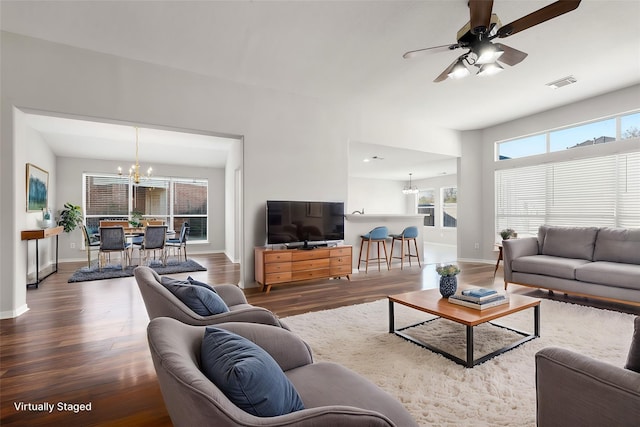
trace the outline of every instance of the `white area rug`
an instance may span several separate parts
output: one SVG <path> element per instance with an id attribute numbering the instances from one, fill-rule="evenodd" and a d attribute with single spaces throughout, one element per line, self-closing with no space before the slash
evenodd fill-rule
<path id="1" fill-rule="evenodd" d="M 375 302 L 289 317 L 285 319 L 290 328 L 311 345 L 316 361 L 330 361 L 339 363 L 363 375 L 400 400 L 421 426 L 535 426 L 535 353 L 544 347 L 557 346 L 571 349 L 618 366 L 624 366 L 633 330 L 633 315 L 546 300 L 541 302 L 541 337 L 475 367 L 467 369 L 439 355 L 418 346 L 388 332 L 388 300 L 380 300 Z M 451 350 L 459 349 L 458 357 L 464 357 L 464 326 L 440 319 L 428 324 L 429 330 L 421 331 L 423 339 L 429 336 L 429 342 Z M 500 348 L 500 341 L 514 339 L 502 328 L 488 326 L 475 330 L 475 348 Z M 503 325 L 529 332 L 533 332 L 533 308 L 495 321 Z M 395 304 L 396 328 L 431 318 L 426 314 Z"/>

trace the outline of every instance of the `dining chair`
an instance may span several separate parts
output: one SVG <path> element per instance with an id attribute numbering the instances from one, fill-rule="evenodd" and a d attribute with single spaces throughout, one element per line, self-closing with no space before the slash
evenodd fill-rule
<path id="1" fill-rule="evenodd" d="M 181 249 L 184 253 L 184 261 L 187 261 L 187 257 L 186 244 L 190 229 L 188 222 L 183 222 L 181 227 L 180 234 L 178 238 L 166 239 L 166 246 L 169 248 L 177 249 L 178 253 L 178 261 L 180 261 L 180 257 Z"/>
<path id="2" fill-rule="evenodd" d="M 112 252 L 121 252 L 121 260 L 122 270 L 124 270 L 130 257 L 129 251 L 131 244 L 126 242 L 125 237 L 124 228 L 120 226 L 115 227 L 100 227 L 99 265 L 99 269 L 101 272 L 108 257 L 109 259 Z"/>
<path id="3" fill-rule="evenodd" d="M 81 225 L 84 237 L 85 243 L 85 247 L 87 254 L 88 266 L 86 267 L 91 268 L 91 251 L 100 249 L 100 240 L 93 238 L 89 234 L 87 229 L 85 225 Z"/>
<path id="4" fill-rule="evenodd" d="M 156 251 L 160 251 L 160 259 L 163 265 L 166 265 L 166 249 L 165 251 L 167 227 L 166 225 L 159 226 L 149 225 L 145 228 L 143 241 L 139 244 L 134 244 L 134 246 L 138 246 L 141 265 L 143 263 L 147 263 L 149 257 L 149 253 L 153 252 L 155 258 Z"/>

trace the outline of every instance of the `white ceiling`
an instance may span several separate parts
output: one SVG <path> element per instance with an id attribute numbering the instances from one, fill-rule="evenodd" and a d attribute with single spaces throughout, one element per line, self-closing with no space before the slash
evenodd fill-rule
<path id="1" fill-rule="evenodd" d="M 523 62 L 489 78 L 471 77 L 457 81 L 431 82 L 463 51 L 439 52 L 408 60 L 401 59 L 405 51 L 456 42 L 456 33 L 468 20 L 467 0 L 417 1 L 118 1 L 4 1 L 0 2 L 2 30 L 87 49 L 190 71 L 223 79 L 357 105 L 367 109 L 378 109 L 447 128 L 465 130 L 482 128 L 640 83 L 640 0 L 586 0 L 574 11 L 502 40 L 505 44 L 530 54 Z M 551 1 L 495 0 L 493 10 L 505 24 L 553 2 Z M 555 91 L 544 84 L 569 75 L 575 76 L 579 82 Z"/>
<path id="2" fill-rule="evenodd" d="M 56 156 L 94 159 L 119 160 L 123 162 L 122 167 L 125 172 L 134 163 L 136 144 L 136 131 L 135 126 L 56 117 L 27 113 L 25 117 L 25 124 L 40 133 L 45 141 L 49 145 Z M 148 128 L 138 128 L 139 160 L 143 169 L 157 164 L 169 164 L 208 167 L 225 167 L 228 151 L 237 139 L 225 138 L 214 136 Z"/>

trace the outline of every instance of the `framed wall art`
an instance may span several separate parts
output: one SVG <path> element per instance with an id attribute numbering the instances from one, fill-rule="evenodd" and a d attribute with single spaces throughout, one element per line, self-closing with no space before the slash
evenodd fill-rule
<path id="1" fill-rule="evenodd" d="M 32 164 L 28 163 L 26 165 L 26 208 L 27 212 L 41 211 L 46 208 L 48 208 L 48 172 Z"/>

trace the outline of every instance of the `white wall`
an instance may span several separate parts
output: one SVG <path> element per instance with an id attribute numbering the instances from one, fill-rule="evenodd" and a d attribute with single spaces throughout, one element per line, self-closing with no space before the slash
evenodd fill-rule
<path id="1" fill-rule="evenodd" d="M 480 131 L 468 132 L 463 133 L 463 154 L 461 160 L 459 186 L 463 193 L 460 197 L 459 205 L 462 217 L 458 231 L 458 257 L 465 259 L 483 259 L 489 261 L 495 261 L 496 254 L 494 244 L 497 238 L 494 228 L 495 209 L 494 182 L 495 163 L 494 158 L 494 143 L 498 141 L 541 132 L 634 110 L 640 108 L 640 84 L 631 87 L 599 96 L 517 120 L 512 121 Z M 627 150 L 629 144 L 618 143 L 621 145 L 610 144 L 597 149 L 610 150 L 620 146 Z M 481 254 L 474 250 L 472 244 L 480 239 L 481 245 Z M 634 142 L 636 149 L 640 149 L 640 143 Z M 476 195 L 482 195 L 480 200 Z"/>
<path id="2" fill-rule="evenodd" d="M 462 155 L 458 161 L 458 198 L 459 220 L 457 246 L 458 259 L 473 261 L 491 260 L 496 258 L 492 252 L 495 248 L 491 236 L 485 237 L 483 233 L 483 207 L 487 194 L 483 192 L 483 165 L 482 158 L 483 146 L 479 141 L 481 137 L 481 131 L 467 131 L 462 133 Z M 479 247 L 476 249 L 476 242 Z"/>
<path id="3" fill-rule="evenodd" d="M 225 253 L 228 259 L 235 263 L 241 262 L 242 245 L 241 246 L 242 232 L 242 168 L 243 142 L 241 140 L 230 149 L 226 162 L 225 173 L 226 190 L 225 195 Z"/>
<path id="4" fill-rule="evenodd" d="M 360 211 L 364 208 L 365 214 L 409 214 L 414 212 L 407 212 L 406 196 L 401 192 L 404 182 L 400 181 L 349 177 L 348 184 L 348 198 L 345 207 L 345 213 L 351 213 L 356 210 Z"/>
<path id="5" fill-rule="evenodd" d="M 208 227 L 208 243 L 189 242 L 189 253 L 208 253 L 224 251 L 225 245 L 225 170 L 221 168 L 210 168 L 192 167 L 173 165 L 153 164 L 154 172 L 157 176 L 170 177 L 204 178 L 208 180 L 208 214 L 209 218 Z M 82 177 L 84 172 L 97 173 L 114 173 L 123 162 L 63 157 L 57 157 L 57 164 L 58 178 L 55 190 L 58 196 L 58 202 L 54 210 L 57 219 L 58 213 L 67 201 L 82 206 Z M 60 261 L 81 261 L 86 259 L 86 253 L 81 247 L 83 237 L 80 228 L 68 233 L 63 233 L 59 238 L 59 251 Z M 72 242 L 76 248 L 71 248 Z"/>
<path id="6" fill-rule="evenodd" d="M 56 188 L 57 178 L 55 156 L 50 149 L 39 133 L 24 124 L 24 114 L 18 111 L 15 118 L 16 134 L 16 139 L 18 143 L 28 154 L 28 162 L 48 172 L 49 176 L 48 185 L 49 190 L 48 197 L 48 205 L 53 214 L 56 203 Z M 45 239 L 38 242 L 39 250 L 39 264 L 41 269 L 55 262 L 55 238 Z M 39 229 L 40 225 L 39 221 L 43 219 L 42 212 L 26 212 L 26 198 L 22 203 L 21 207 L 25 215 L 22 229 Z M 35 241 L 29 241 L 29 245 L 27 265 L 27 274 L 34 275 L 36 270 L 35 249 Z M 23 166 L 23 181 L 26 181 L 26 162 Z"/>

